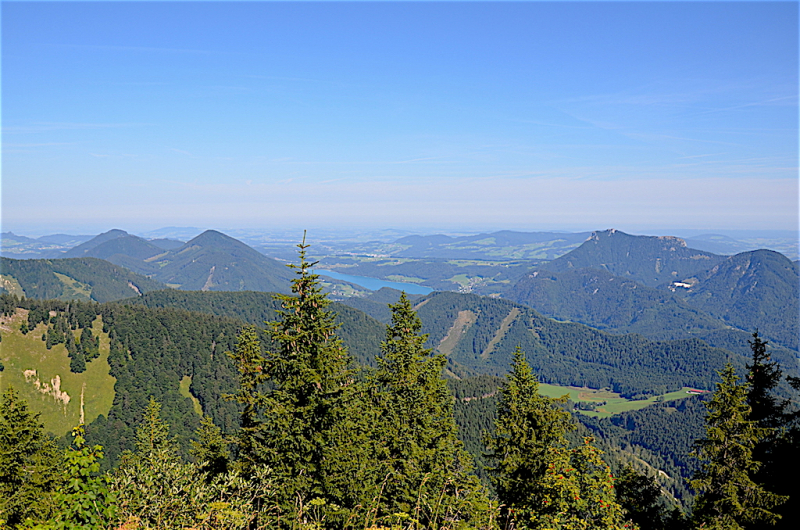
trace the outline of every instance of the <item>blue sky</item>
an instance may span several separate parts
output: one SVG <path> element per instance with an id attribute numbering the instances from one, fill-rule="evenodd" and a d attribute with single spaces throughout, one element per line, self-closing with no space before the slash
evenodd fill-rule
<path id="1" fill-rule="evenodd" d="M 634 232 L 655 227 L 713 229 L 797 229 L 798 212 L 798 3 L 589 2 L 439 3 L 102 2 L 86 3 L 2 2 L 2 229 L 16 232 L 146 230 L 166 226 L 243 227 L 297 226 L 470 229 L 587 230 L 613 227 Z"/>

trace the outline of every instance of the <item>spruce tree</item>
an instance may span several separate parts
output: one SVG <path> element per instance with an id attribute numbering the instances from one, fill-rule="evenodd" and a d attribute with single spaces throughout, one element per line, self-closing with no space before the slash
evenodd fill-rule
<path id="1" fill-rule="evenodd" d="M 453 399 L 441 374 L 447 361 L 443 355 L 432 355 L 432 350 L 424 347 L 428 335 L 421 334 L 422 324 L 404 292 L 396 304 L 390 304 L 392 318 L 377 361 L 379 366 L 374 378 L 377 391 L 377 407 L 380 418 L 380 436 L 385 477 L 382 493 L 385 512 L 393 513 L 417 514 L 420 524 L 435 526 L 439 520 L 457 518 L 466 519 L 477 516 L 477 505 L 481 504 L 481 489 L 471 470 L 471 458 L 464 450 L 457 436 L 457 429 L 453 415 Z M 465 499 L 476 506 L 464 506 L 458 499 Z"/>
<path id="2" fill-rule="evenodd" d="M 0 403 L 0 527 L 4 524 L 12 528 L 20 524 L 28 517 L 38 520 L 48 517 L 53 507 L 53 493 L 60 481 L 61 456 L 54 441 L 46 435 L 38 414 L 29 412 L 26 402 L 18 397 L 13 388 L 8 388 L 3 394 Z"/>
<path id="3" fill-rule="evenodd" d="M 589 437 L 578 448 L 569 448 L 565 434 L 574 428 L 569 415 L 558 406 L 567 398 L 554 399 L 539 395 L 538 379 L 525 360 L 524 354 L 519 347 L 515 351 L 511 371 L 501 389 L 494 432 L 485 436 L 489 459 L 495 462 L 489 471 L 503 510 L 504 525 L 508 527 L 520 525 L 537 529 L 622 529 L 625 524 L 622 508 L 616 503 L 611 472 Z"/>
<path id="4" fill-rule="evenodd" d="M 311 268 L 316 264 L 306 261 L 305 239 L 299 246 L 300 265 L 290 265 L 296 272 L 291 295 L 276 295 L 283 305 L 278 320 L 271 323 L 269 332 L 275 348 L 261 357 L 257 343 L 252 336 L 242 341 L 234 356 L 241 374 L 242 388 L 235 398 L 245 405 L 240 451 L 247 462 L 246 468 L 269 467 L 277 484 L 276 497 L 279 509 L 302 522 L 309 520 L 314 507 L 332 517 L 334 512 L 346 517 L 349 510 L 369 502 L 376 489 L 375 455 L 368 444 L 364 388 L 356 382 L 351 357 L 336 334 L 335 315 L 326 309 L 330 303 Z M 268 391 L 260 384 L 269 378 Z"/>
<path id="5" fill-rule="evenodd" d="M 730 362 L 719 373 L 722 379 L 707 405 L 708 413 L 706 420 L 706 437 L 695 442 L 693 453 L 702 463 L 701 469 L 695 473 L 691 486 L 698 494 L 694 510 L 694 517 L 697 522 L 711 528 L 738 530 L 747 524 L 774 524 L 778 518 L 772 509 L 787 499 L 768 491 L 752 479 L 762 464 L 753 458 L 753 451 L 757 443 L 769 434 L 769 429 L 758 426 L 756 421 L 750 419 L 751 408 L 747 403 L 749 384 L 737 384 L 738 378 Z"/>
<path id="6" fill-rule="evenodd" d="M 521 349 L 517 347 L 514 353 L 512 369 L 500 391 L 494 432 L 485 438 L 489 458 L 495 463 L 489 470 L 494 487 L 500 501 L 506 510 L 531 506 L 539 502 L 540 492 L 538 488 L 547 468 L 547 456 L 550 448 L 563 446 L 567 443 L 563 435 L 574 428 L 568 413 L 560 409 L 558 405 L 565 402 L 565 398 L 553 399 L 540 395 L 538 379 L 529 366 Z"/>
<path id="7" fill-rule="evenodd" d="M 664 530 L 670 522 L 671 517 L 667 512 L 662 501 L 662 490 L 654 475 L 638 472 L 629 463 L 617 478 L 615 484 L 616 496 L 627 517 L 642 530 Z"/>
<path id="8" fill-rule="evenodd" d="M 748 340 L 752 353 L 752 364 L 747 364 L 748 374 L 749 390 L 747 394 L 747 403 L 751 408 L 750 419 L 756 421 L 760 427 L 775 429 L 784 424 L 786 403 L 776 398 L 773 394 L 782 377 L 782 372 L 778 363 L 772 360 L 767 348 L 769 342 L 761 340 L 757 330 L 752 334 L 753 340 Z"/>

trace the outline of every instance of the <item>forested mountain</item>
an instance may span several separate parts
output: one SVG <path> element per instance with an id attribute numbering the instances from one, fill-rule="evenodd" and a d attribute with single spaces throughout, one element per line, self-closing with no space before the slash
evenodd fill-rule
<path id="1" fill-rule="evenodd" d="M 682 281 L 687 287 L 674 287 L 675 293 L 683 296 L 688 303 L 739 328 L 758 328 L 762 335 L 775 342 L 797 351 L 800 338 L 800 280 L 796 266 L 782 254 L 768 250 L 759 250 L 731 256 L 712 268 Z"/>
<path id="2" fill-rule="evenodd" d="M 722 329 L 726 326 L 722 321 L 691 305 L 668 290 L 648 287 L 630 278 L 624 278 L 598 268 L 583 268 L 561 272 L 541 270 L 528 274 L 504 294 L 505 298 L 531 307 L 547 316 L 562 320 L 574 321 L 617 333 L 638 333 L 653 339 L 666 339 L 689 338 L 710 330 Z"/>
<path id="3" fill-rule="evenodd" d="M 521 346 L 544 382 L 598 388 L 609 387 L 625 396 L 652 395 L 687 386 L 710 389 L 716 370 L 730 358 L 742 368 L 744 358 L 721 349 L 713 348 L 698 340 L 650 341 L 639 335 L 612 335 L 578 324 L 556 322 L 524 306 L 507 301 L 442 291 L 419 299 L 416 306 L 423 325 L 423 331 L 429 335 L 427 346 L 447 356 L 452 374 L 458 376 L 481 374 L 503 375 L 515 347 Z M 171 307 L 232 317 L 260 325 L 266 320 L 274 319 L 278 304 L 269 293 L 216 293 L 159 291 L 129 301 L 151 307 Z M 381 341 L 380 324 L 360 311 L 335 303 L 331 306 L 339 315 L 340 333 L 360 363 L 371 364 L 369 354 Z"/>
<path id="4" fill-rule="evenodd" d="M 541 270 L 529 274 L 505 293 L 505 297 L 533 308 L 551 318 L 581 323 L 616 334 L 637 333 L 654 340 L 665 340 L 695 338 L 703 340 L 711 346 L 722 348 L 745 356 L 749 355 L 748 338 L 757 327 L 765 337 L 772 340 L 772 356 L 793 372 L 797 362 L 798 350 L 787 348 L 792 328 L 796 329 L 800 313 L 797 309 L 797 278 L 793 284 L 789 273 L 782 282 L 773 282 L 773 288 L 753 289 L 743 295 L 755 301 L 761 312 L 746 311 L 738 312 L 736 305 L 724 306 L 731 314 L 713 313 L 703 306 L 698 307 L 682 287 L 673 287 L 676 292 L 662 288 L 651 288 L 633 280 L 620 277 L 601 270 L 587 268 L 558 273 Z M 718 296 L 712 293 L 713 286 L 706 293 L 708 301 L 730 298 L 723 290 Z M 767 276 L 774 276 L 778 269 Z M 791 310 L 778 309 L 787 307 Z"/>
<path id="5" fill-rule="evenodd" d="M 267 293 L 247 291 L 241 292 L 212 292 L 169 290 L 147 293 L 143 296 L 120 301 L 124 304 L 143 305 L 150 308 L 171 308 L 237 319 L 238 321 L 263 327 L 265 322 L 276 321 L 281 302 L 276 299 L 274 293 Z M 364 366 L 374 366 L 375 362 L 374 356 L 379 347 L 385 332 L 385 326 L 366 314 L 344 304 L 333 302 L 330 307 L 336 314 L 336 318 L 339 325 L 338 333 L 355 359 Z"/>
<path id="6" fill-rule="evenodd" d="M 236 291 L 248 290 L 276 292 L 287 292 L 291 273 L 283 264 L 265 256 L 241 242 L 217 231 L 207 230 L 186 243 L 166 239 L 149 241 L 116 229 L 99 235 L 67 252 L 65 257 L 79 257 L 88 256 L 100 258 L 173 287 L 188 290 Z"/>
<path id="7" fill-rule="evenodd" d="M 682 279 L 711 268 L 726 258 L 711 253 L 688 248 L 682 239 L 669 236 L 655 237 L 630 235 L 613 229 L 611 230 L 593 232 L 590 238 L 576 249 L 542 266 L 546 270 L 558 272 L 584 268 L 594 268 L 606 271 L 618 276 L 635 280 L 647 286 L 653 287 Z"/>
<path id="8" fill-rule="evenodd" d="M 0 291 L 38 299 L 89 300 L 104 302 L 116 300 L 155 290 L 164 289 L 165 285 L 157 281 L 130 271 L 124 268 L 96 258 L 81 258 L 42 260 L 19 260 L 2 257 L 0 261 L 0 273 L 2 277 L 2 285 Z"/>
<path id="9" fill-rule="evenodd" d="M 543 316 L 530 308 L 504 300 L 478 297 L 474 295 L 440 292 L 424 298 L 415 306 L 423 323 L 423 331 L 430 334 L 428 345 L 447 356 L 455 369 L 467 374 L 481 373 L 498 375 L 505 374 L 515 347 L 519 346 L 526 352 L 528 361 L 543 382 L 597 388 L 609 387 L 627 397 L 645 394 L 651 395 L 688 386 L 711 389 L 716 372 L 729 360 L 742 369 L 745 358 L 711 346 L 700 340 L 651 341 L 639 335 L 613 335 L 579 324 L 558 322 Z"/>
<path id="10" fill-rule="evenodd" d="M 129 234 L 123 230 L 114 229 L 97 236 L 67 251 L 62 257 L 68 258 L 77 257 L 93 257 L 113 261 L 108 258 L 118 255 L 128 256 L 143 260 L 160 253 L 160 249 L 142 238 Z"/>
<path id="11" fill-rule="evenodd" d="M 280 292 L 287 292 L 292 273 L 285 265 L 263 255 L 246 245 L 217 231 L 208 230 L 189 241 L 180 248 L 170 251 L 152 262 L 154 269 L 153 277 L 169 285 L 189 290 L 238 291 L 246 290 Z"/>

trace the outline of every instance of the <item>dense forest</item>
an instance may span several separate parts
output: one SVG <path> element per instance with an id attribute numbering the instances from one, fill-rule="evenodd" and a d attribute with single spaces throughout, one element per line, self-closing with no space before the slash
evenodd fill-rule
<path id="1" fill-rule="evenodd" d="M 720 349 L 713 395 L 658 405 L 604 419 L 575 418 L 566 399 L 541 396 L 537 371 L 550 378 L 541 356 L 555 360 L 555 370 L 632 392 L 644 389 L 649 376 L 636 356 L 636 338 L 579 332 L 569 336 L 534 312 L 522 315 L 512 303 L 479 307 L 480 299 L 450 298 L 447 293 L 431 296 L 414 306 L 406 296 L 390 306 L 391 321 L 376 337 L 376 322 L 342 305 L 334 310 L 305 259 L 304 247 L 291 292 L 268 303 L 252 294 L 242 293 L 240 303 L 226 306 L 225 297 L 203 299 L 210 315 L 164 305 L 196 304 L 187 292 L 168 302 L 157 293 L 144 304 L 103 304 L 0 297 L 0 310 L 5 315 L 24 313 L 19 332 L 40 337 L 49 348 L 64 344 L 72 372 L 86 370 L 98 357 L 99 339 L 92 325 L 99 316 L 109 341 L 108 364 L 117 384 L 110 412 L 76 428 L 66 441 L 47 436 L 39 419 L 13 389 L 5 389 L 0 406 L 0 522 L 10 528 L 320 528 L 761 528 L 769 522 L 791 529 L 798 521 L 790 501 L 800 439 L 797 411 L 774 393 L 784 376 L 757 333 L 752 336 L 750 363 L 739 367 Z M 518 344 L 502 377 L 490 374 L 446 382 L 442 374 L 453 369 L 470 370 L 462 355 L 457 365 L 430 347 L 446 338 L 426 335 L 423 316 L 449 313 L 505 322 L 505 338 Z M 715 351 L 699 341 L 652 342 L 659 370 L 674 372 L 699 358 L 714 359 Z M 605 380 L 580 367 L 604 350 L 603 363 L 631 373 L 631 379 Z M 464 335 L 477 351 L 490 352 L 493 338 L 474 326 Z M 684 484 L 660 480 L 660 475 L 692 477 L 691 495 Z M 355 319 L 348 339 L 338 335 L 346 318 Z M 185 379 L 201 410 L 178 389 Z M 257 318 L 269 321 L 267 327 L 244 324 Z M 706 374 L 710 367 L 690 364 L 689 368 Z M 733 440 L 739 449 L 733 455 L 724 448 Z M 657 436 L 663 429 L 676 433 L 671 437 Z"/>

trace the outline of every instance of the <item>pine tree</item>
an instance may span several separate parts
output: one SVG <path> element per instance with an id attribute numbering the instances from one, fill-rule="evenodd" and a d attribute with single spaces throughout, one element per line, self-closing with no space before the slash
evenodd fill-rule
<path id="1" fill-rule="evenodd" d="M 786 499 L 766 490 L 752 479 L 761 464 L 753 458 L 753 450 L 757 443 L 769 433 L 769 429 L 758 427 L 757 422 L 749 418 L 751 410 L 747 402 L 749 384 L 737 384 L 738 378 L 730 362 L 719 373 L 722 379 L 707 406 L 709 412 L 706 419 L 706 438 L 696 441 L 693 454 L 702 461 L 702 466 L 691 482 L 692 488 L 699 493 L 694 510 L 694 519 L 709 528 L 714 528 L 738 530 L 748 523 L 773 524 L 779 518 L 771 510 Z"/>
<path id="2" fill-rule="evenodd" d="M 565 398 L 553 399 L 540 395 L 538 379 L 526 361 L 523 353 L 518 346 L 513 356 L 512 369 L 501 389 L 494 432 L 485 438 L 489 458 L 495 463 L 489 470 L 499 501 L 508 509 L 520 508 L 535 505 L 539 500 L 540 492 L 538 488 L 547 468 L 547 453 L 553 447 L 566 445 L 564 434 L 574 428 L 567 413 L 557 406 L 565 402 Z"/>
<path id="3" fill-rule="evenodd" d="M 655 476 L 636 471 L 629 463 L 617 478 L 615 484 L 616 496 L 627 517 L 642 530 L 662 530 L 666 528 L 670 517 L 661 501 L 662 497 L 661 487 L 656 480 Z"/>
<path id="4" fill-rule="evenodd" d="M 240 429 L 236 439 L 239 459 L 237 465 L 247 474 L 252 474 L 254 467 L 259 465 L 264 459 L 264 424 L 258 413 L 263 407 L 264 394 L 262 386 L 268 378 L 265 368 L 265 359 L 255 326 L 245 326 L 238 335 L 236 347 L 234 353 L 228 352 L 229 356 L 237 367 L 239 372 L 239 386 L 236 394 L 225 396 L 235 401 L 241 406 Z"/>
<path id="5" fill-rule="evenodd" d="M 524 354 L 519 347 L 515 351 L 511 371 L 501 389 L 494 432 L 485 436 L 488 456 L 495 464 L 489 471 L 499 499 L 504 509 L 503 514 L 506 527 L 519 525 L 537 529 L 622 529 L 625 524 L 622 509 L 616 502 L 613 487 L 613 478 L 591 438 L 586 438 L 581 446 L 570 450 L 565 434 L 574 428 L 569 414 L 558 407 L 566 398 L 553 399 L 540 395 L 538 379 L 525 360 Z"/>
<path id="6" fill-rule="evenodd" d="M 229 442 L 223 434 L 221 429 L 215 425 L 210 416 L 205 416 L 201 422 L 201 424 L 196 433 L 198 440 L 192 442 L 192 448 L 191 453 L 198 465 L 199 470 L 208 474 L 209 478 L 212 478 L 227 472 L 231 459 L 228 447 Z"/>
<path id="7" fill-rule="evenodd" d="M 748 374 L 749 390 L 747 394 L 747 403 L 751 408 L 750 419 L 756 421 L 760 427 L 775 429 L 784 424 L 786 403 L 777 399 L 773 394 L 781 380 L 782 372 L 778 363 L 772 360 L 767 350 L 768 342 L 761 339 L 757 330 L 752 334 L 753 340 L 749 342 L 752 353 L 752 364 L 747 364 Z"/>
<path id="8" fill-rule="evenodd" d="M 428 335 L 421 334 L 422 324 L 404 292 L 397 304 L 390 304 L 392 319 L 377 359 L 379 368 L 374 376 L 380 422 L 380 435 L 386 478 L 383 489 L 384 509 L 389 513 L 417 513 L 422 525 L 436 525 L 435 517 L 451 519 L 457 517 L 468 520 L 470 508 L 460 505 L 459 498 L 480 504 L 481 488 L 471 472 L 471 459 L 458 439 L 453 413 L 453 399 L 441 374 L 447 361 L 443 355 L 431 355 L 432 350 L 424 347 Z M 439 510 L 433 505 L 419 506 L 434 499 L 438 502 Z"/>
<path id="9" fill-rule="evenodd" d="M 356 382 L 351 357 L 336 334 L 335 315 L 326 309 L 330 303 L 311 268 L 316 264 L 306 261 L 306 246 L 304 241 L 299 245 L 300 265 L 290 265 L 298 275 L 292 282 L 292 295 L 276 295 L 283 305 L 278 320 L 271 323 L 270 335 L 276 347 L 261 358 L 253 337 L 241 342 L 235 358 L 241 374 L 242 388 L 236 399 L 245 405 L 240 451 L 251 469 L 262 466 L 270 467 L 278 485 L 276 496 L 280 510 L 303 521 L 309 513 L 309 505 L 325 507 L 325 513 L 345 513 L 359 504 L 366 503 L 375 492 L 376 472 L 371 462 L 376 459 L 368 444 L 364 388 Z M 270 388 L 267 392 L 259 386 L 268 377 Z"/>
<path id="10" fill-rule="evenodd" d="M 39 414 L 29 412 L 25 401 L 20 399 L 13 388 L 8 388 L 4 393 L 0 402 L 0 527 L 3 523 L 13 528 L 28 518 L 40 520 L 48 516 L 53 507 L 52 495 L 60 481 L 59 468 L 61 464 L 61 457 L 54 440 L 45 435 L 43 425 L 39 419 Z"/>

